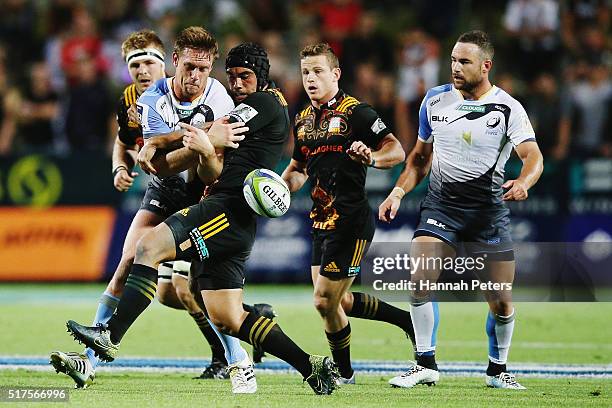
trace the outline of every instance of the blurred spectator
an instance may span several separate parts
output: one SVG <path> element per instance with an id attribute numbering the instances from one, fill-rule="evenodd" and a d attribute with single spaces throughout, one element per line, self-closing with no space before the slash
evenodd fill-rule
<path id="1" fill-rule="evenodd" d="M 574 54 L 590 63 L 595 64 L 601 63 L 605 61 L 612 62 L 609 60 L 610 54 L 609 44 L 606 42 L 610 40 L 606 36 L 605 32 L 597 27 L 593 26 L 591 27 L 587 27 L 582 30 L 580 34 L 580 44 L 579 51 Z"/>
<path id="2" fill-rule="evenodd" d="M 604 33 L 608 30 L 610 22 L 610 4 L 609 0 L 567 0 L 562 3 L 562 38 L 565 46 L 574 54 L 578 54 L 580 49 L 578 37 L 583 30 L 587 28 L 593 28 Z"/>
<path id="3" fill-rule="evenodd" d="M 17 120 L 17 115 L 19 108 L 19 100 L 18 93 L 11 87 L 5 63 L 6 59 L 5 49 L 0 46 L 0 155 L 4 155 L 10 152 L 12 142 L 15 132 Z"/>
<path id="4" fill-rule="evenodd" d="M 361 16 L 355 32 L 344 40 L 342 47 L 343 51 L 342 60 L 342 75 L 341 79 L 348 89 L 350 88 L 355 80 L 355 72 L 359 63 L 369 63 L 373 64 L 376 70 L 388 73 L 392 71 L 393 67 L 393 51 L 392 40 L 377 32 L 378 22 L 378 17 L 376 13 L 372 11 L 366 11 Z"/>
<path id="5" fill-rule="evenodd" d="M 113 104 L 106 85 L 104 79 L 99 77 L 95 59 L 84 53 L 80 59 L 76 61 L 74 83 L 69 89 L 65 123 L 65 130 L 68 144 L 71 151 L 77 151 L 87 150 L 102 151 L 108 147 L 109 141 L 109 124 L 113 108 Z"/>
<path id="6" fill-rule="evenodd" d="M 556 150 L 559 143 L 559 119 L 561 116 L 561 101 L 557 84 L 554 77 L 548 73 L 542 73 L 535 78 L 531 85 L 532 94 L 528 99 L 526 105 L 527 111 L 536 135 L 537 142 L 545 158 L 552 157 L 556 159 L 562 159 Z"/>
<path id="7" fill-rule="evenodd" d="M 17 152 L 49 152 L 53 150 L 55 139 L 54 123 L 58 116 L 59 110 L 59 97 L 53 90 L 51 86 L 49 69 L 44 62 L 35 62 L 29 70 L 28 83 L 24 90 L 19 102 L 19 106 L 17 114 L 18 124 L 13 144 L 13 150 Z"/>
<path id="8" fill-rule="evenodd" d="M 69 33 L 62 42 L 60 53 L 61 53 L 61 63 L 65 73 L 69 85 L 78 81 L 81 74 L 79 65 L 84 58 L 90 60 L 95 64 L 95 68 L 98 73 L 105 73 L 108 69 L 108 65 L 102 54 L 102 44 L 101 37 L 97 34 L 96 23 L 89 11 L 84 6 L 77 6 L 73 10 L 71 27 Z"/>
<path id="9" fill-rule="evenodd" d="M 20 61 L 19 65 L 7 67 L 15 79 L 19 80 L 22 73 L 20 68 L 20 64 L 27 63 L 39 57 L 40 50 L 36 38 L 36 12 L 33 2 L 25 0 L 5 0 L 1 2 L 0 25 L 0 42 L 5 45 L 8 59 L 12 61 Z"/>
<path id="10" fill-rule="evenodd" d="M 290 28 L 290 17 L 289 19 L 291 2 L 284 0 L 251 0 L 247 2 L 246 9 L 259 32 L 267 31 L 287 32 Z"/>
<path id="11" fill-rule="evenodd" d="M 412 104 L 417 100 L 419 105 L 422 98 L 428 89 L 437 85 L 440 67 L 439 58 L 439 45 L 437 41 L 428 35 L 421 28 L 414 28 L 402 34 L 401 39 L 398 64 L 398 93 L 401 100 L 408 104 Z"/>
<path id="12" fill-rule="evenodd" d="M 406 115 L 401 112 L 401 102 L 397 97 L 395 85 L 395 80 L 393 76 L 389 74 L 379 74 L 377 78 L 377 91 L 372 100 L 364 100 L 371 104 L 378 113 L 380 117 L 387 126 L 399 140 L 406 151 L 410 148 L 416 139 L 416 135 L 410 133 Z"/>
<path id="13" fill-rule="evenodd" d="M 509 72 L 503 72 L 501 73 L 497 73 L 494 78 L 495 78 L 494 84 L 508 93 L 512 95 L 516 99 L 524 106 L 525 104 L 524 90 L 522 85 L 522 81 L 518 80 L 514 75 Z"/>
<path id="14" fill-rule="evenodd" d="M 562 101 L 562 114 L 560 122 L 560 143 L 555 153 L 556 157 L 562 158 L 571 152 L 572 157 L 590 157 L 603 155 L 610 151 L 609 129 L 605 128 L 607 118 L 612 100 L 612 85 L 608 68 L 602 64 L 590 65 L 582 62 L 569 74 L 577 76 L 567 85 L 567 92 Z"/>
<path id="15" fill-rule="evenodd" d="M 503 24 L 508 35 L 515 40 L 513 48 L 510 52 L 518 66 L 513 67 L 521 73 L 523 79 L 531 78 L 535 74 L 542 71 L 557 72 L 559 61 L 559 47 L 558 34 L 560 25 L 559 16 L 559 7 L 558 2 L 551 0 L 509 0 L 503 19 Z"/>
<path id="16" fill-rule="evenodd" d="M 329 1 L 321 2 L 318 11 L 323 39 L 328 42 L 338 56 L 341 61 L 343 58 L 343 54 L 342 43 L 356 28 L 361 16 L 362 10 L 361 6 L 357 0 L 330 0 Z"/>

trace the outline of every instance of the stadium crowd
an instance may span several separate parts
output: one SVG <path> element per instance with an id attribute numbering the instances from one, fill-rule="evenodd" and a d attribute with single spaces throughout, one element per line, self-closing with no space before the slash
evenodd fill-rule
<path id="1" fill-rule="evenodd" d="M 425 90 L 447 80 L 447 53 L 459 30 L 480 28 L 489 32 L 497 45 L 493 82 L 516 97 L 526 106 L 545 158 L 555 160 L 568 158 L 612 157 L 612 134 L 610 127 L 612 44 L 610 33 L 610 2 L 606 0 L 513 0 L 494 2 L 483 0 L 445 2 L 443 8 L 436 2 L 417 0 L 398 2 L 389 0 L 372 2 L 355 0 L 306 1 L 302 0 L 230 0 L 208 1 L 184 0 L 109 0 L 104 2 L 71 0 L 4 0 L 0 24 L 0 155 L 40 152 L 69 153 L 87 151 L 110 153 L 115 135 L 114 107 L 122 89 L 130 80 L 119 51 L 121 42 L 129 33 L 144 27 L 155 29 L 168 48 L 179 29 L 192 24 L 205 25 L 219 38 L 221 59 L 231 47 L 245 40 L 259 42 L 269 51 L 271 63 L 271 76 L 283 90 L 293 115 L 308 102 L 301 88 L 298 49 L 321 40 L 329 42 L 340 57 L 343 89 L 373 105 L 408 151 L 416 141 L 417 113 Z M 217 63 L 213 75 L 224 83 L 223 64 Z M 172 75 L 173 64 L 166 62 L 167 74 Z"/>

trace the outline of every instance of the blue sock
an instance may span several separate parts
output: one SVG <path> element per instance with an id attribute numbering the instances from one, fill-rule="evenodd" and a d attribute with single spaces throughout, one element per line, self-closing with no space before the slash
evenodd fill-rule
<path id="1" fill-rule="evenodd" d="M 507 361 L 510 346 L 514 327 L 515 315 L 514 310 L 509 316 L 499 316 L 489 311 L 486 323 L 486 330 L 489 340 L 489 360 L 494 363 L 500 365 L 505 365 Z"/>
<path id="2" fill-rule="evenodd" d="M 100 299 L 96 313 L 93 323 L 95 325 L 99 323 L 105 323 L 109 321 L 116 309 L 120 299 L 112 295 L 107 292 L 104 292 Z M 95 355 L 94 351 L 90 348 L 86 348 L 85 353 L 87 356 L 94 369 L 98 366 L 99 360 Z"/>
<path id="3" fill-rule="evenodd" d="M 248 355 L 246 351 L 242 347 L 238 338 L 220 333 L 214 324 L 209 320 L 210 325 L 214 330 L 224 347 L 225 353 L 225 357 L 227 361 L 228 365 L 234 364 L 239 362 L 245 359 Z"/>

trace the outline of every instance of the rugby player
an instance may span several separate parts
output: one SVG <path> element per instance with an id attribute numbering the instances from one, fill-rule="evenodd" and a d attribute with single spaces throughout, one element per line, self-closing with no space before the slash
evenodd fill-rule
<path id="1" fill-rule="evenodd" d="M 216 41 L 208 32 L 198 27 L 189 27 L 177 37 L 173 59 L 177 73 L 175 77 L 164 79 L 164 54 L 162 42 L 152 31 L 142 31 L 131 35 L 123 44 L 122 50 L 134 83 L 127 87 L 121 99 L 118 114 L 120 128 L 113 155 L 113 172 L 115 186 L 123 192 L 130 187 L 136 174 L 131 173 L 136 148 L 143 145 L 143 133 L 145 138 L 170 132 L 178 121 L 187 121 L 201 125 L 230 111 L 233 107 L 233 102 L 222 85 L 208 75 L 217 53 Z M 105 323 L 113 314 L 125 286 L 138 286 L 139 282 L 126 280 L 135 255 L 136 243 L 146 232 L 180 208 L 198 201 L 203 191 L 203 185 L 195 180 L 187 184 L 178 174 L 168 174 L 162 178 L 154 177 L 149 183 L 141 208 L 137 213 L 127 234 L 121 260 L 114 275 L 101 299 L 94 323 Z M 211 345 L 213 356 L 211 364 L 199 378 L 227 378 L 227 362 L 243 361 L 247 355 L 236 339 L 218 334 L 197 304 L 189 290 L 187 279 L 190 264 L 183 262 L 173 268 L 179 273 L 173 274 L 172 264 L 160 265 L 158 296 L 161 303 L 180 309 L 187 309 Z M 77 387 L 87 387 L 93 380 L 98 360 L 93 350 L 87 349 L 86 354 L 54 352 L 51 356 L 51 362 L 56 369 L 69 375 L 75 380 Z M 150 92 L 143 96 L 145 106 L 152 105 L 152 111 L 159 108 L 155 103 L 165 101 L 170 110 L 163 111 L 164 118 L 152 114 L 145 119 L 142 130 L 136 122 L 129 120 L 129 113 L 137 99 L 148 87 Z M 176 84 L 172 95 L 169 84 Z M 163 92 L 158 91 L 164 84 L 168 84 Z M 203 57 L 194 62 L 194 56 Z M 152 290 L 151 297 L 157 291 Z"/>
<path id="2" fill-rule="evenodd" d="M 294 130 L 295 145 L 292 159 L 282 176 L 292 192 L 298 191 L 310 177 L 313 205 L 309 216 L 313 221 L 313 244 L 311 266 L 311 274 L 314 287 L 314 304 L 323 320 L 325 332 L 334 359 L 339 368 L 341 384 L 355 384 L 355 378 L 350 359 L 351 328 L 347 316 L 388 322 L 399 327 L 412 337 L 412 325 L 409 313 L 388 304 L 368 294 L 350 291 L 351 284 L 359 273 L 361 261 L 371 243 L 375 229 L 374 216 L 368 203 L 364 186 L 368 167 L 390 168 L 404 160 L 405 155 L 401 145 L 371 106 L 358 100 L 339 89 L 340 69 L 338 59 L 328 44 L 322 43 L 305 47 L 300 54 L 303 85 L 311 104 L 296 116 Z"/>
<path id="3" fill-rule="evenodd" d="M 379 208 L 379 219 L 389 222 L 395 217 L 403 196 L 415 188 L 429 172 L 430 178 L 427 194 L 420 207 L 420 219 L 411 244 L 411 256 L 440 257 L 454 256 L 460 244 L 471 256 L 486 259 L 486 267 L 478 276 L 482 282 L 504 283 L 504 288 L 513 282 L 515 269 L 514 254 L 509 228 L 509 211 L 504 201 L 527 200 L 529 190 L 537 181 L 543 171 L 543 160 L 529 119 L 522 105 L 506 92 L 491 83 L 489 79 L 494 50 L 487 34 L 481 31 L 470 31 L 459 36 L 451 54 L 451 83 L 428 90 L 420 107 L 418 141 L 406 161 L 406 166 L 393 189 Z M 507 369 L 506 364 L 515 322 L 515 313 L 510 290 L 484 290 L 484 295 L 489 305 L 485 329 L 489 339 L 486 385 L 490 387 L 519 390 L 524 388 Z M 434 384 L 440 379 L 435 357 L 437 331 L 439 320 L 438 306 L 429 290 L 418 288 L 411 293 L 411 311 L 417 346 L 417 362 L 405 373 L 390 380 L 392 386 L 409 388 L 419 384 Z M 524 165 L 518 178 L 504 182 L 504 166 L 513 148 Z M 416 282 L 436 282 L 441 272 L 434 267 L 416 267 L 412 279 Z"/>
<path id="4" fill-rule="evenodd" d="M 238 105 L 229 114 L 230 122 L 245 122 L 248 130 L 237 148 L 228 148 L 221 154 L 218 150 L 226 145 L 209 137 L 204 130 L 185 124 L 183 142 L 189 149 L 199 155 L 198 174 L 204 182 L 216 180 L 203 200 L 174 214 L 143 237 L 139 242 L 130 277 L 137 280 L 147 287 L 154 287 L 157 265 L 164 261 L 195 258 L 203 263 L 195 275 L 210 319 L 221 330 L 251 344 L 257 344 L 267 352 L 286 361 L 298 370 L 316 394 L 330 394 L 337 386 L 337 370 L 329 357 L 309 355 L 300 348 L 270 319 L 244 310 L 242 305 L 245 263 L 249 256 L 255 238 L 256 216 L 245 201 L 242 190 L 244 179 L 249 172 L 258 168 L 274 169 L 280 157 L 290 127 L 286 101 L 281 93 L 268 79 L 269 63 L 266 51 L 258 45 L 244 42 L 228 52 L 226 63 L 230 92 Z M 93 348 L 103 360 L 112 361 L 118 352 L 120 342 L 128 329 L 152 301 L 145 291 L 127 286 L 116 313 L 106 325 L 87 327 L 72 321 L 67 322 L 68 329 L 78 340 Z M 231 379 L 245 384 L 246 392 L 255 392 L 257 386 L 249 387 L 250 376 L 234 376 L 234 370 L 230 364 Z"/>

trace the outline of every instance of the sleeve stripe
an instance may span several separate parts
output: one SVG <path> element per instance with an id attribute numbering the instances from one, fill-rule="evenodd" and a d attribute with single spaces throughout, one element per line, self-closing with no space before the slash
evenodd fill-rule
<path id="1" fill-rule="evenodd" d="M 347 96 L 342 102 L 336 110 L 340 112 L 346 112 L 346 111 L 349 107 L 359 104 L 358 100 L 353 97 L 349 96 Z"/>

